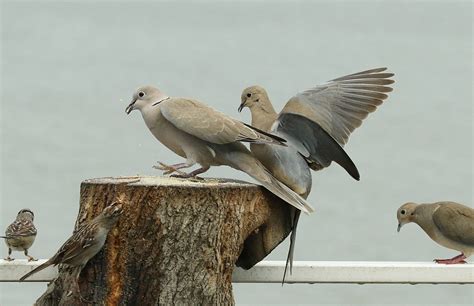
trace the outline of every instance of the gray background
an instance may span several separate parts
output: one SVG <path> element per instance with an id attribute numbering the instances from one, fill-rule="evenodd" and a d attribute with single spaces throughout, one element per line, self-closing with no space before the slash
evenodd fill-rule
<path id="1" fill-rule="evenodd" d="M 172 154 L 151 136 L 138 112 L 125 116 L 124 109 L 136 87 L 146 84 L 156 85 L 169 95 L 194 97 L 241 120 L 249 121 L 248 110 L 237 114 L 241 89 L 254 84 L 265 86 L 278 109 L 295 93 L 332 78 L 374 67 L 387 66 L 396 73 L 394 91 L 387 102 L 368 118 L 352 136 L 346 149 L 361 171 L 361 182 L 354 181 L 338 165 L 314 174 L 313 191 L 309 199 L 318 212 L 302 218 L 296 250 L 296 260 L 429 261 L 434 258 L 453 256 L 456 252 L 437 246 L 416 225 L 408 225 L 397 235 L 395 211 L 405 201 L 427 202 L 452 199 L 472 206 L 472 6 L 471 2 L 352 2 L 225 2 L 133 3 L 109 1 L 97 2 L 15 2 L 1 1 L 1 79 L 1 229 L 5 228 L 21 208 L 28 207 L 36 211 L 39 234 L 30 254 L 42 258 L 50 257 L 71 233 L 78 209 L 79 184 L 84 179 L 111 175 L 159 174 L 151 168 L 155 161 L 180 162 L 180 158 Z M 234 285 L 236 300 L 238 304 L 417 304 L 473 304 L 473 286 L 441 285 L 262 285 Z M 46 284 L 0 284 L 0 305 L 29 305 L 45 290 Z M 247 176 L 225 166 L 210 170 L 207 176 L 219 176 L 250 180 Z M 284 261 L 287 248 L 285 243 L 267 258 Z M 2 257 L 7 248 L 1 247 Z"/>

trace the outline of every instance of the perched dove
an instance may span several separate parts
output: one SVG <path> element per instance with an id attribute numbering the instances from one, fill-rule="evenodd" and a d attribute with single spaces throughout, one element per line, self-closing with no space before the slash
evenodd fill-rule
<path id="1" fill-rule="evenodd" d="M 244 124 L 193 99 L 169 97 L 156 88 L 150 86 L 146 86 L 138 89 L 134 94 L 131 102 L 126 109 L 127 114 L 136 109 L 140 111 L 147 126 L 155 137 L 168 148 L 180 156 L 186 158 L 185 163 L 168 166 L 161 163 L 162 169 L 169 173 L 176 172 L 181 173 L 178 177 L 193 177 L 208 170 L 211 166 L 226 165 L 246 173 L 255 179 L 271 192 L 299 210 L 309 213 L 313 211 L 312 207 L 304 199 L 274 177 L 251 153 L 241 142 L 262 143 L 278 146 L 284 146 L 284 140 Z M 179 169 L 188 168 L 197 163 L 202 167 L 189 173 L 182 173 Z"/>
<path id="2" fill-rule="evenodd" d="M 376 109 L 388 96 L 384 93 L 392 91 L 391 87 L 385 86 L 393 83 L 392 73 L 385 72 L 387 68 L 378 68 L 341 77 L 297 94 L 288 101 L 281 112 L 277 113 L 272 105 L 265 89 L 259 86 L 252 86 L 245 89 L 242 94 L 239 112 L 245 107 L 250 108 L 252 119 L 251 125 L 259 129 L 281 137 L 288 141 L 288 147 L 274 146 L 263 144 L 251 144 L 251 151 L 277 179 L 285 184 L 306 199 L 311 190 L 312 181 L 310 169 L 319 170 L 330 165 L 333 160 L 343 167 L 354 179 L 359 180 L 359 172 L 354 164 L 343 148 L 351 132 L 361 125 L 363 119 Z M 293 227 L 290 239 L 290 248 L 287 260 L 291 273 L 297 225 L 300 213 L 296 210 L 293 219 Z"/>
<path id="3" fill-rule="evenodd" d="M 461 254 L 450 259 L 435 259 L 434 261 L 438 263 L 449 264 L 466 263 L 465 259 L 474 253 L 474 209 L 454 202 L 447 201 L 428 204 L 423 204 L 407 203 L 401 206 L 397 212 L 398 226 L 397 231 L 400 231 L 401 227 L 405 224 L 413 222 L 419 225 L 426 233 L 430 238 L 442 246 L 462 252 Z"/>

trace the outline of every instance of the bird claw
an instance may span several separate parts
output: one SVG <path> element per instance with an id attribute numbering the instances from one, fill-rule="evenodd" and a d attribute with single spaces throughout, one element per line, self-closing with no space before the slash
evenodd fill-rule
<path id="1" fill-rule="evenodd" d="M 169 177 L 178 178 L 182 178 L 189 179 L 193 180 L 200 181 L 204 180 L 204 178 L 197 176 L 195 176 L 190 173 L 185 173 L 181 174 L 174 174 Z"/>
<path id="2" fill-rule="evenodd" d="M 29 256 L 28 257 L 28 262 L 34 261 L 38 261 L 38 259 L 33 258 L 35 257 Z"/>
<path id="3" fill-rule="evenodd" d="M 188 174 L 184 172 L 179 170 L 172 166 L 164 164 L 165 163 L 159 162 L 157 163 L 160 165 L 154 165 L 153 168 L 159 170 L 164 171 L 163 173 L 164 175 L 168 175 L 172 173 L 179 173 L 179 175 L 186 175 Z M 172 177 L 174 177 L 173 175 Z"/>
<path id="4" fill-rule="evenodd" d="M 6 258 L 4 258 L 4 260 L 9 262 L 15 260 L 15 259 L 9 256 Z"/>
<path id="5" fill-rule="evenodd" d="M 451 258 L 453 259 L 436 259 L 432 260 L 436 263 L 441 264 L 447 264 L 445 265 L 452 264 L 466 264 L 467 262 L 463 259 Z"/>
<path id="6" fill-rule="evenodd" d="M 90 304 L 94 302 L 91 300 L 86 299 L 88 298 L 83 297 L 81 293 L 80 292 L 79 290 L 77 293 L 77 294 L 80 301 L 85 303 Z M 72 296 L 74 294 L 74 290 L 69 290 L 66 295 L 68 297 Z"/>
<path id="7" fill-rule="evenodd" d="M 93 302 L 92 300 L 86 299 L 86 298 L 82 296 L 83 295 L 79 293 L 79 299 L 82 300 L 80 301 L 88 304 L 92 304 Z"/>

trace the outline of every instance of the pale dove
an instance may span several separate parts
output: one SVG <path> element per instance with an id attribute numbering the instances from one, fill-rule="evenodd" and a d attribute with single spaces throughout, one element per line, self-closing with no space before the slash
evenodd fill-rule
<path id="1" fill-rule="evenodd" d="M 186 162 L 170 166 L 162 165 L 162 169 L 170 173 L 192 166 L 197 163 L 202 167 L 187 174 L 181 173 L 180 177 L 192 177 L 208 170 L 211 166 L 226 165 L 246 173 L 263 185 L 266 189 L 298 209 L 308 213 L 313 211 L 312 207 L 304 199 L 274 177 L 251 153 L 241 142 L 263 143 L 281 146 L 285 140 L 244 124 L 193 99 L 170 97 L 153 87 L 147 86 L 138 89 L 133 96 L 132 101 L 125 110 L 127 114 L 136 109 L 140 111 L 147 126 L 155 137 L 168 148 L 180 156 L 186 158 Z"/>
<path id="2" fill-rule="evenodd" d="M 461 254 L 450 259 L 435 259 L 434 262 L 447 264 L 466 263 L 464 259 L 470 256 L 474 253 L 474 209 L 454 202 L 445 201 L 429 204 L 423 204 L 407 203 L 401 206 L 397 212 L 398 226 L 397 230 L 400 231 L 401 227 L 405 224 L 413 222 L 419 225 L 426 233 L 430 238 L 442 246 L 462 252 Z"/>
<path id="3" fill-rule="evenodd" d="M 378 68 L 341 77 L 297 94 L 288 101 L 281 112 L 277 113 L 271 103 L 265 89 L 259 86 L 252 86 L 245 89 L 241 96 L 240 112 L 245 106 L 250 108 L 252 119 L 251 125 L 261 130 L 280 136 L 288 141 L 288 147 L 271 146 L 264 144 L 251 144 L 251 151 L 277 179 L 305 198 L 310 194 L 312 183 L 310 169 L 319 170 L 330 165 L 333 160 L 339 164 L 355 179 L 359 180 L 358 170 L 350 158 L 342 148 L 347 141 L 351 132 L 361 125 L 362 121 L 369 113 L 374 111 L 387 97 L 386 93 L 393 89 L 387 86 L 395 81 L 389 79 L 394 74 L 385 72 L 386 68 Z M 287 261 L 291 271 L 299 212 L 295 211 L 293 218 L 293 228 L 290 240 L 290 248 Z"/>

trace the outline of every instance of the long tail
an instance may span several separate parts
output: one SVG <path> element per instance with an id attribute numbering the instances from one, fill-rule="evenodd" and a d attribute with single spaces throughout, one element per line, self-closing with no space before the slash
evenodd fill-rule
<path id="1" fill-rule="evenodd" d="M 260 183 L 267 189 L 274 194 L 289 204 L 302 211 L 308 214 L 315 211 L 306 200 L 278 180 L 254 157 L 249 153 L 235 152 L 232 157 L 231 161 L 233 167 L 245 172 Z"/>
<path id="2" fill-rule="evenodd" d="M 282 282 L 282 286 L 285 282 L 285 279 L 287 274 L 287 270 L 289 266 L 290 276 L 292 273 L 293 263 L 294 251 L 296 239 L 296 235 L 297 227 L 301 211 L 299 210 L 295 210 L 293 220 L 292 227 L 292 231 L 290 235 L 290 244 L 286 262 Z"/>
<path id="3" fill-rule="evenodd" d="M 25 279 L 31 276 L 31 275 L 36 273 L 46 268 L 52 264 L 51 260 L 49 260 L 47 261 L 31 271 L 26 274 L 20 278 L 20 282 L 24 281 Z"/>

